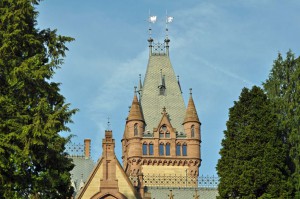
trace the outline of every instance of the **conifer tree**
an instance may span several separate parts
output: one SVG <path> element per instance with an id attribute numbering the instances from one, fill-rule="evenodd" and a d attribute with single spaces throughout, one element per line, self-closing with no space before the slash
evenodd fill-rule
<path id="1" fill-rule="evenodd" d="M 273 67 L 271 70 L 269 77 L 264 84 L 264 89 L 271 100 L 276 113 L 278 117 L 278 125 L 287 149 L 286 164 L 290 172 L 288 173 L 290 177 L 289 181 L 291 188 L 292 193 L 292 197 L 296 198 L 300 198 L 300 128 L 300 58 L 295 58 L 295 56 L 290 50 L 287 54 L 285 61 L 280 53 L 277 58 L 274 62 Z"/>
<path id="2" fill-rule="evenodd" d="M 66 198 L 72 194 L 69 171 L 73 168 L 73 164 L 64 151 L 68 138 L 60 137 L 59 132 L 69 130 L 66 124 L 71 122 L 71 117 L 76 111 L 70 109 L 64 98 L 59 92 L 59 84 L 51 81 L 56 69 L 61 65 L 67 49 L 65 43 L 73 40 L 72 38 L 58 35 L 55 30 L 46 29 L 40 30 L 36 28 L 38 12 L 35 7 L 39 4 L 39 0 L 0 0 L 0 7 L 0 198 Z"/>
<path id="3" fill-rule="evenodd" d="M 283 148 L 283 144 L 276 123 L 276 116 L 273 112 L 271 104 L 261 88 L 254 86 L 251 90 L 244 88 L 241 93 L 239 100 L 234 102 L 234 106 L 229 111 L 229 119 L 226 124 L 227 128 L 224 132 L 225 137 L 222 141 L 222 147 L 220 151 L 221 157 L 218 162 L 217 167 L 218 174 L 220 178 L 220 182 L 218 187 L 220 198 L 285 198 L 287 195 L 286 178 L 283 172 L 285 168 L 284 161 L 285 156 Z"/>

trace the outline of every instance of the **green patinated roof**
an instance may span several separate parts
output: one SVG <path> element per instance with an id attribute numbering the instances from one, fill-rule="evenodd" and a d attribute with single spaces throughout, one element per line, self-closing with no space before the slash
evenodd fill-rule
<path id="1" fill-rule="evenodd" d="M 147 69 L 141 94 L 141 104 L 146 124 L 146 130 L 150 130 L 152 132 L 153 128 L 156 128 L 161 120 L 163 107 L 166 107 L 166 110 L 169 115 L 169 118 L 172 125 L 179 132 L 183 132 L 183 128 L 182 124 L 184 120 L 186 110 L 184 102 L 180 88 L 174 71 L 169 58 L 168 54 L 152 54 L 149 58 Z M 160 95 L 159 87 L 162 83 L 162 77 L 164 76 L 165 91 L 165 95 Z"/>

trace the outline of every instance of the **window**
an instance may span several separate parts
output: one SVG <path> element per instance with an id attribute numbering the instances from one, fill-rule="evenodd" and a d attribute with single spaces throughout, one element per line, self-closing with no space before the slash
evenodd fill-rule
<path id="1" fill-rule="evenodd" d="M 167 143 L 166 146 L 166 156 L 170 156 L 170 143 Z"/>
<path id="2" fill-rule="evenodd" d="M 181 145 L 178 143 L 176 146 L 176 156 L 180 156 L 181 154 Z"/>
<path id="3" fill-rule="evenodd" d="M 159 138 L 164 138 L 164 134 L 165 133 L 161 132 L 160 131 Z"/>
<path id="4" fill-rule="evenodd" d="M 159 155 L 162 155 L 160 156 L 164 155 L 164 144 L 162 143 L 160 143 L 159 148 Z"/>
<path id="5" fill-rule="evenodd" d="M 147 150 L 147 143 L 144 143 L 143 146 L 143 155 L 148 155 Z"/>
<path id="6" fill-rule="evenodd" d="M 182 146 L 182 154 L 183 156 L 187 156 L 187 146 L 188 145 L 184 144 Z"/>
<path id="7" fill-rule="evenodd" d="M 138 134 L 138 124 L 136 122 L 134 125 L 134 136 L 137 136 Z"/>
<path id="8" fill-rule="evenodd" d="M 191 127 L 191 137 L 194 138 L 195 136 L 195 129 L 193 124 Z"/>
<path id="9" fill-rule="evenodd" d="M 165 93 L 165 87 L 161 86 L 159 88 L 159 95 L 164 95 Z"/>
<path id="10" fill-rule="evenodd" d="M 150 143 L 149 146 L 149 155 L 153 155 L 153 143 Z"/>
<path id="11" fill-rule="evenodd" d="M 164 124 L 160 127 L 159 136 L 161 138 L 170 138 L 170 134 L 168 130 L 166 125 Z"/>

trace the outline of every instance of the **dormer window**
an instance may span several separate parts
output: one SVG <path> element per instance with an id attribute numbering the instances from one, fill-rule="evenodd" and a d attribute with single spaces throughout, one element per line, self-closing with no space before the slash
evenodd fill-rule
<path id="1" fill-rule="evenodd" d="M 159 88 L 159 95 L 165 95 L 165 87 L 162 85 L 161 85 L 157 88 Z"/>
<path id="2" fill-rule="evenodd" d="M 170 132 L 168 130 L 166 125 L 165 124 L 161 126 L 159 133 L 159 137 L 162 138 L 170 138 Z"/>
<path id="3" fill-rule="evenodd" d="M 161 72 L 161 81 L 159 87 L 158 85 L 159 91 L 159 95 L 165 95 L 165 88 L 166 90 L 165 81 L 165 75 L 162 75 L 162 69 Z"/>

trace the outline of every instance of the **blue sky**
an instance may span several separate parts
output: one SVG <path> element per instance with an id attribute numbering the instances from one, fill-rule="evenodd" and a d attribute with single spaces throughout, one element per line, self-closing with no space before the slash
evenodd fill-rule
<path id="1" fill-rule="evenodd" d="M 107 117 L 110 117 L 111 127 L 116 143 L 116 153 L 121 163 L 121 139 L 124 131 L 125 121 L 133 96 L 134 87 L 138 82 L 139 73 L 144 77 L 148 60 L 148 27 L 147 18 L 151 9 L 151 15 L 158 15 L 157 23 L 152 26 L 154 40 L 163 42 L 164 36 L 164 20 L 167 9 L 169 15 L 174 17 L 173 23 L 169 25 L 170 49 L 171 61 L 176 74 L 180 76 L 180 80 L 186 105 L 189 95 L 189 88 L 193 88 L 193 97 L 202 125 L 202 164 L 200 168 L 200 175 L 216 175 L 215 167 L 218 159 L 221 142 L 228 118 L 228 110 L 238 98 L 242 88 L 261 84 L 267 78 L 278 52 L 285 54 L 290 48 L 298 57 L 300 50 L 300 1 L 296 0 L 283 1 L 271 0 L 229 0 L 225 1 L 209 0 L 197 1 L 193 0 L 181 1 L 154 0 L 148 1 L 107 1 L 91 0 L 87 1 L 71 0 L 46 0 L 41 2 L 37 8 L 39 12 L 38 23 L 38 28 L 57 28 L 59 34 L 75 37 L 75 41 L 68 45 L 69 51 L 61 69 L 57 71 L 53 81 L 61 82 L 61 92 L 72 107 L 81 109 L 73 118 L 74 124 L 69 125 L 72 134 L 76 135 L 72 141 L 76 143 L 83 143 L 84 138 L 92 138 L 92 156 L 94 160 L 98 159 L 102 153 L 101 144 L 107 124 Z"/>

